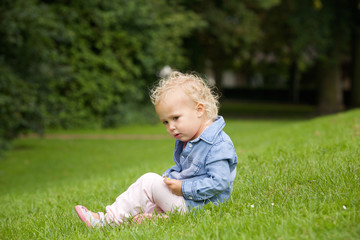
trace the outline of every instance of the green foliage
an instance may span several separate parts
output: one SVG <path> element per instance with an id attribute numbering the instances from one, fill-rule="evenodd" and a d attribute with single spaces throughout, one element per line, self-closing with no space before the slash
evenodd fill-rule
<path id="1" fill-rule="evenodd" d="M 166 64 L 181 65 L 184 60 L 179 45 L 181 38 L 196 27 L 196 17 L 192 14 L 172 8 L 163 1 L 156 0 L 152 1 L 95 1 L 76 1 L 65 4 L 55 3 L 50 6 L 64 27 L 59 30 L 66 29 L 61 39 L 54 39 L 57 45 L 60 45 L 59 54 L 63 64 L 68 66 L 70 73 L 54 76 L 61 79 L 54 81 L 51 86 L 56 95 L 49 104 L 56 114 L 50 114 L 50 126 L 72 127 L 87 124 L 92 122 L 101 126 L 112 126 L 107 119 L 116 117 L 118 121 L 109 121 L 113 123 L 124 122 L 128 110 L 130 115 L 135 108 L 129 108 L 124 111 L 119 110 L 130 104 L 142 103 L 146 94 L 146 86 L 155 80 L 157 72 Z M 73 120 L 79 119 L 78 124 Z"/>
<path id="2" fill-rule="evenodd" d="M 207 23 L 204 27 L 199 29 L 193 37 L 187 40 L 186 45 L 188 51 L 188 55 L 193 67 L 195 66 L 199 71 L 203 71 L 205 62 L 210 60 L 212 68 L 216 69 L 237 68 L 242 62 L 250 57 L 250 52 L 253 44 L 259 40 L 262 34 L 260 28 L 260 19 L 253 8 L 262 8 L 257 3 L 244 1 L 206 1 L 198 0 L 195 5 L 192 1 L 184 1 L 184 5 L 198 14 Z"/>
<path id="3" fill-rule="evenodd" d="M 277 5 L 282 1 L 280 0 L 255 0 L 254 3 L 255 1 L 257 5 L 262 8 L 267 9 L 271 8 Z"/>
<path id="4" fill-rule="evenodd" d="M 262 24 L 262 28 L 264 35 L 264 39 L 258 47 L 265 53 L 272 53 L 276 58 L 276 64 L 272 65 L 278 70 L 287 71 L 292 63 L 296 61 L 301 72 L 306 72 L 318 62 L 325 61 L 341 62 L 341 54 L 348 55 L 351 51 L 350 46 L 351 30 L 353 22 L 353 10 L 350 1 L 316 1 L 312 0 L 296 1 L 291 1 L 283 1 L 278 5 L 264 12 Z"/>
<path id="5" fill-rule="evenodd" d="M 348 1 L 325 1 L 320 5 L 313 1 L 307 0 L 309 1 L 294 2 L 291 9 L 289 9 L 291 14 L 290 16 L 289 23 L 294 35 L 293 34 L 292 44 L 295 52 L 299 53 L 307 48 L 312 47 L 316 50 L 321 58 L 332 61 L 339 61 L 338 57 L 336 54 L 349 51 L 350 33 L 351 17 L 351 8 Z"/>
<path id="6" fill-rule="evenodd" d="M 149 118 L 149 112 L 147 92 L 149 86 L 156 80 L 159 71 L 165 64 L 177 69 L 195 70 L 202 73 L 207 66 L 215 71 L 215 78 L 220 79 L 223 69 L 232 69 L 245 75 L 261 72 L 271 84 L 274 79 L 288 80 L 293 65 L 302 73 L 306 72 L 318 62 L 339 62 L 353 51 L 350 47 L 351 32 L 356 26 L 355 19 L 359 12 L 355 1 L 336 1 L 306 0 L 302 1 L 258 0 L 254 1 L 244 0 L 215 1 L 161 0 L 106 1 L 100 0 L 26 0 L 2 0 L 0 4 L 0 65 L 2 88 L 0 93 L 1 103 L 8 115 L 1 118 L 4 123 L 0 125 L 3 140 L 5 135 L 16 136 L 26 129 L 59 128 L 92 128 L 111 127 Z"/>
<path id="7" fill-rule="evenodd" d="M 19 76 L 12 72 L 6 63 L 0 57 L 0 132 L 0 153 L 8 146 L 8 142 L 22 133 L 26 133 L 29 129 L 41 133 L 42 131 L 42 120 L 41 109 L 38 109 L 36 93 L 35 89 L 29 84 L 20 80 Z"/>
<path id="8" fill-rule="evenodd" d="M 6 118 L 2 113 L 1 136 L 9 135 L 14 136 L 20 133 L 20 129 L 36 129 L 30 125 L 36 122 L 41 128 L 110 127 L 148 118 L 149 107 L 143 107 L 148 104 L 147 88 L 156 78 L 158 73 L 163 66 L 168 64 L 175 67 L 180 67 L 186 63 L 182 48 L 182 39 L 203 23 L 194 13 L 186 11 L 174 2 L 170 3 L 164 0 L 109 1 L 95 0 L 87 1 L 83 0 L 65 1 L 16 0 L 0 2 L 0 28 L 1 106 L 8 105 L 2 111 L 7 113 Z M 21 117 L 17 117 L 21 111 Z"/>
<path id="9" fill-rule="evenodd" d="M 93 122 L 99 122 L 101 126 L 109 126 L 104 119 L 112 118 L 125 105 L 143 102 L 146 95 L 146 86 L 155 80 L 157 72 L 166 64 L 181 65 L 184 60 L 179 45 L 182 37 L 190 32 L 197 25 L 191 22 L 196 21 L 195 15 L 185 13 L 169 6 L 163 1 L 117 1 L 113 2 L 93 1 L 78 1 L 67 4 L 53 4 L 51 7 L 66 28 L 66 33 L 58 44 L 63 47 L 59 53 L 64 59 L 63 64 L 68 65 L 71 72 L 52 84 L 56 93 L 61 93 L 49 103 L 55 111 L 60 113 L 60 118 L 55 114 L 51 114 L 56 117 L 51 120 L 51 125 L 69 127 L 61 122 L 72 122 L 69 118 L 81 119 L 88 122 L 90 117 L 94 118 Z M 126 112 L 122 112 L 115 117 L 123 119 Z"/>

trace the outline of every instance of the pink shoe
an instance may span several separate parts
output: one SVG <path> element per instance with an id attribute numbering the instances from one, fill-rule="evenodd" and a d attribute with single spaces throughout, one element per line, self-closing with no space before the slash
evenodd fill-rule
<path id="1" fill-rule="evenodd" d="M 84 222 L 89 229 L 92 229 L 96 227 L 102 227 L 105 225 L 104 221 L 97 219 L 93 216 L 91 211 L 90 211 L 85 207 L 80 205 L 76 205 L 78 206 L 75 206 L 75 210 L 80 219 Z"/>

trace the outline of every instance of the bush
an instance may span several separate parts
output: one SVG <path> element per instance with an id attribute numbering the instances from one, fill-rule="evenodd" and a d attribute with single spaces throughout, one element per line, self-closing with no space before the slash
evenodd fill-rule
<path id="1" fill-rule="evenodd" d="M 9 142 L 20 134 L 28 132 L 30 130 L 40 133 L 42 133 L 43 129 L 41 109 L 37 102 L 36 90 L 29 84 L 23 81 L 15 74 L 10 70 L 2 59 L 0 59 L 0 154 L 8 146 Z"/>
<path id="2" fill-rule="evenodd" d="M 146 108 L 141 107 L 148 103 L 146 87 L 156 80 L 157 73 L 165 64 L 179 68 L 186 63 L 182 47 L 182 39 L 203 24 L 194 13 L 186 11 L 177 5 L 176 1 L 155 0 L 113 1 L 91 0 L 61 1 L 32 0 L 24 1 L 17 0 L 11 1 L 4 0 L 0 4 L 0 40 L 1 94 L 0 98 L 1 114 L 1 139 L 10 139 L 29 130 L 40 132 L 45 128 L 68 128 L 111 127 L 130 122 L 152 119 L 152 117 L 143 117 Z"/>

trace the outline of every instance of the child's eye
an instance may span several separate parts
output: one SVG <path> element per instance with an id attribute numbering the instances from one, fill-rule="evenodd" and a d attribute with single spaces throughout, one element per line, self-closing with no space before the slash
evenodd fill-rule
<path id="1" fill-rule="evenodd" d="M 173 117 L 174 122 L 175 121 L 179 119 L 179 117 L 177 116 L 175 117 Z"/>
<path id="2" fill-rule="evenodd" d="M 166 125 L 168 124 L 168 121 L 163 121 L 163 124 Z"/>

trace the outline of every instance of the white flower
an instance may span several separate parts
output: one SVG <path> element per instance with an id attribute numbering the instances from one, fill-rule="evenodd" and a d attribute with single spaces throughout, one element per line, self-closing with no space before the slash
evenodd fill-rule
<path id="1" fill-rule="evenodd" d="M 274 203 L 271 203 L 272 206 L 274 206 Z"/>
<path id="2" fill-rule="evenodd" d="M 343 209 L 346 210 L 347 209 L 345 205 L 343 205 Z"/>
<path id="3" fill-rule="evenodd" d="M 254 204 L 253 205 L 252 203 L 251 208 L 254 208 Z"/>

